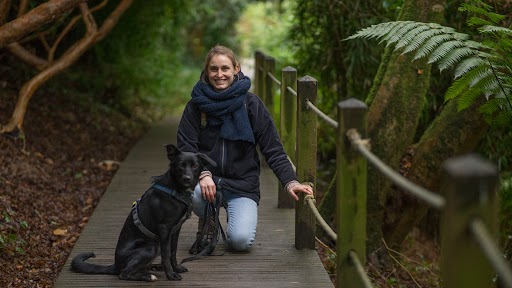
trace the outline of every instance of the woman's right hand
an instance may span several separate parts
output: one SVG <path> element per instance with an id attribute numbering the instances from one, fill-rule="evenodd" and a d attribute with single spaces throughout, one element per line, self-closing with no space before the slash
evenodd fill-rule
<path id="1" fill-rule="evenodd" d="M 199 181 L 199 183 L 203 199 L 207 200 L 207 201 L 212 203 L 215 201 L 216 191 L 216 185 L 213 180 L 211 176 L 207 176 L 203 178 Z"/>

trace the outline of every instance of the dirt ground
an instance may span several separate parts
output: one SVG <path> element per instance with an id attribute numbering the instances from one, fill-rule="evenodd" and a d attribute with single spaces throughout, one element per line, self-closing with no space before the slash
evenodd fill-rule
<path id="1" fill-rule="evenodd" d="M 81 231 L 115 173 L 117 167 L 114 161 L 122 161 L 132 147 L 147 128 L 145 124 L 126 117 L 105 107 L 101 108 L 96 105 L 77 104 L 65 91 L 60 95 L 53 95 L 50 90 L 41 89 L 31 100 L 23 127 L 24 136 L 16 138 L 0 134 L 0 287 L 52 287 L 54 281 Z M 11 115 L 17 97 L 15 84 L 5 81 L 0 81 L 0 123 L 6 123 Z"/>

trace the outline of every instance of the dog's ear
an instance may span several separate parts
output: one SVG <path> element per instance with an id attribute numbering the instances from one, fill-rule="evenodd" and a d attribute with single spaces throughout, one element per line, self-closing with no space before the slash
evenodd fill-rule
<path id="1" fill-rule="evenodd" d="M 164 146 L 166 148 L 167 154 L 168 159 L 172 162 L 173 162 L 176 156 L 182 152 L 174 145 L 172 144 L 168 144 Z"/>
<path id="2" fill-rule="evenodd" d="M 198 156 L 200 160 L 202 165 L 205 166 L 210 165 L 210 167 L 217 167 L 217 165 L 215 161 L 214 161 L 205 154 L 201 153 L 197 153 L 196 155 Z"/>

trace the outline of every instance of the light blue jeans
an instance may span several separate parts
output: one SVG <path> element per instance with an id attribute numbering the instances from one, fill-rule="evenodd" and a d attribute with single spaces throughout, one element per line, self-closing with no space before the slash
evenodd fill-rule
<path id="1" fill-rule="evenodd" d="M 228 221 L 227 222 L 227 228 L 226 235 L 228 248 L 239 251 L 246 251 L 251 247 L 255 239 L 258 215 L 257 204 L 255 201 L 249 198 L 239 196 L 226 190 L 222 190 L 223 201 L 226 206 L 227 204 L 226 212 Z M 204 211 L 207 201 L 202 198 L 200 186 L 198 185 L 194 189 L 193 206 L 193 210 L 196 215 L 201 218 L 204 217 Z"/>

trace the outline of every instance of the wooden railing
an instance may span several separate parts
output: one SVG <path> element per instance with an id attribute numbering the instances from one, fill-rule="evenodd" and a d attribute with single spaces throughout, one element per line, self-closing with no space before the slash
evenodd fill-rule
<path id="1" fill-rule="evenodd" d="M 512 288 L 512 271 L 496 245 L 497 225 L 497 198 L 498 172 L 496 166 L 474 153 L 452 158 L 443 163 L 442 193 L 435 193 L 413 183 L 389 167 L 370 151 L 370 142 L 366 139 L 367 127 L 367 105 L 356 99 L 349 99 L 338 103 L 338 121 L 330 118 L 315 106 L 317 98 L 317 80 L 309 76 L 298 78 L 296 69 L 289 67 L 282 68 L 280 81 L 274 74 L 276 64 L 274 58 L 257 50 L 255 54 L 255 82 L 254 91 L 262 100 L 273 114 L 276 85 L 280 87 L 280 123 L 276 123 L 284 148 L 295 167 L 300 182 L 308 182 L 315 186 L 316 182 L 317 144 L 317 117 L 321 118 L 336 130 L 337 143 L 336 160 L 337 171 L 336 180 L 336 233 L 331 229 L 315 208 L 315 197 L 301 195 L 296 206 L 280 186 L 278 201 L 278 208 L 296 208 L 295 237 L 295 249 L 315 249 L 315 238 L 317 221 L 336 242 L 337 286 L 346 288 L 373 287 L 364 267 L 366 260 L 366 227 L 367 161 L 399 187 L 440 211 L 442 216 L 441 275 L 443 287 L 453 288 L 489 287 L 495 275 L 504 287 Z"/>

